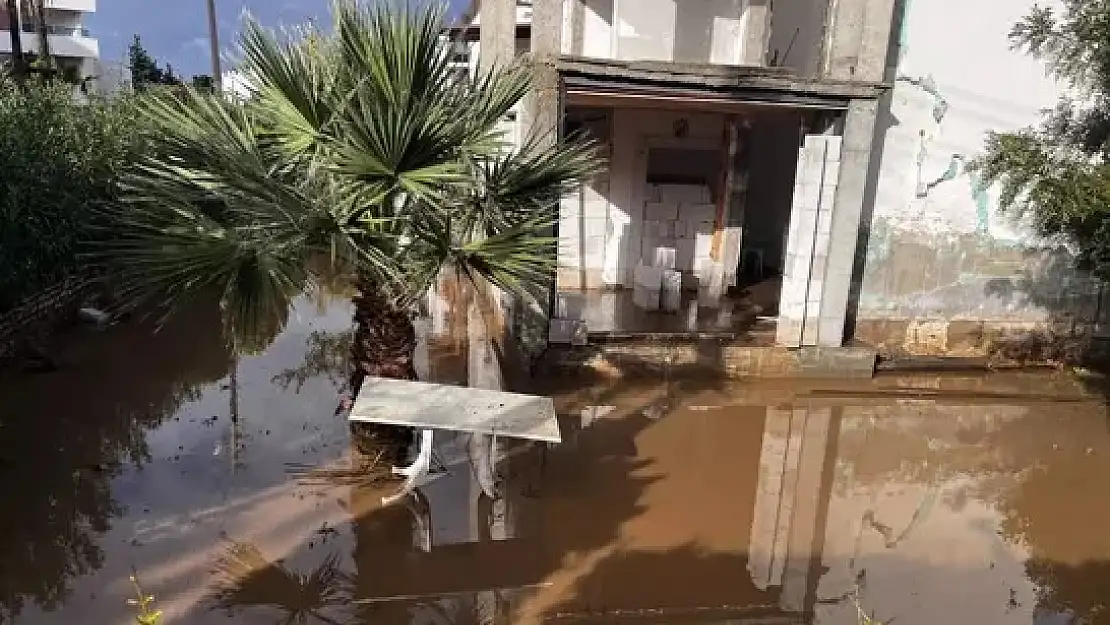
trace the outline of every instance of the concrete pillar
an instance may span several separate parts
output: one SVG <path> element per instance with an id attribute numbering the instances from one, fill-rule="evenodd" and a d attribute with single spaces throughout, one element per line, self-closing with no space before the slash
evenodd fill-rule
<path id="1" fill-rule="evenodd" d="M 762 66 L 766 64 L 767 50 L 771 32 L 771 13 L 770 0 L 749 0 L 745 9 L 745 26 L 742 65 Z"/>
<path id="2" fill-rule="evenodd" d="M 564 26 L 563 0 L 534 0 L 533 7 L 530 45 L 534 72 L 534 89 L 527 97 L 523 114 L 523 127 L 525 136 L 531 135 L 540 139 L 542 145 L 552 145 L 559 140 L 562 113 L 560 81 L 557 64 L 561 51 Z M 554 273 L 542 288 L 536 289 L 537 301 L 527 302 L 517 319 L 517 335 L 526 354 L 532 357 L 538 357 L 546 346 L 548 321 L 551 303 L 556 286 Z"/>
<path id="3" fill-rule="evenodd" d="M 868 177 L 879 101 L 874 100 L 853 100 L 844 119 L 838 180 L 833 208 L 827 261 L 824 271 L 817 345 L 835 347 L 843 345 L 850 294 Z"/>
<path id="4" fill-rule="evenodd" d="M 825 74 L 827 78 L 873 82 L 881 82 L 884 78 L 891 41 L 895 16 L 896 0 L 840 0 L 831 5 L 825 45 Z"/>
<path id="5" fill-rule="evenodd" d="M 505 63 L 511 62 L 515 54 L 516 0 L 482 0 L 479 17 L 480 31 L 480 47 L 479 68 L 485 71 Z"/>

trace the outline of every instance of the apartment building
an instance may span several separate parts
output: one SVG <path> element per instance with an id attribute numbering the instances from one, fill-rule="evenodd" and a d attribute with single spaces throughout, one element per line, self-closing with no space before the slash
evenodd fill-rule
<path id="1" fill-rule="evenodd" d="M 50 52 L 62 68 L 75 70 L 83 77 L 96 75 L 99 56 L 99 41 L 91 36 L 84 24 L 87 15 L 96 11 L 97 0 L 45 0 L 45 17 L 48 43 Z M 19 32 L 23 53 L 34 54 L 39 53 L 38 19 L 27 0 L 20 0 L 20 24 L 11 24 L 7 12 L 0 10 L 0 60 L 9 59 L 12 52 L 12 30 Z"/>

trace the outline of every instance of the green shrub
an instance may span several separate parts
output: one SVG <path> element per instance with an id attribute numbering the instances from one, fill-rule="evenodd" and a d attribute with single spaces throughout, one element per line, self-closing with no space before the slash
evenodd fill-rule
<path id="1" fill-rule="evenodd" d="M 28 296 L 83 268 L 79 245 L 90 236 L 95 206 L 113 201 L 116 191 L 116 176 L 138 150 L 141 134 L 134 126 L 130 99 L 75 101 L 72 85 L 31 81 L 21 90 L 10 81 L 0 81 L 0 312 L 10 309 Z"/>

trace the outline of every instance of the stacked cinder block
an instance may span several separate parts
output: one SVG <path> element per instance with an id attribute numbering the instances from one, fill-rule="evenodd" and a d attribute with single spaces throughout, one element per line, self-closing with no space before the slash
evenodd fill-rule
<path id="1" fill-rule="evenodd" d="M 714 231 L 716 208 L 711 200 L 709 187 L 699 185 L 683 185 L 661 184 L 646 186 L 645 191 L 644 229 L 641 261 L 645 264 L 652 264 L 656 262 L 657 249 L 673 250 L 674 265 L 667 268 L 685 272 L 696 272 L 703 261 L 709 259 Z"/>
<path id="2" fill-rule="evenodd" d="M 723 272 L 713 270 L 719 264 L 712 261 L 711 253 L 715 227 L 716 206 L 712 203 L 709 188 L 701 185 L 651 184 L 645 188 L 645 203 L 641 255 L 634 279 L 634 300 L 637 306 L 650 310 L 662 309 L 667 312 L 678 312 L 681 305 L 681 291 L 684 285 L 698 288 L 699 293 L 707 289 L 703 284 L 708 276 L 709 293 L 722 294 L 724 288 L 717 288 L 724 278 L 714 279 Z M 713 301 L 702 305 L 716 306 L 717 301 Z"/>

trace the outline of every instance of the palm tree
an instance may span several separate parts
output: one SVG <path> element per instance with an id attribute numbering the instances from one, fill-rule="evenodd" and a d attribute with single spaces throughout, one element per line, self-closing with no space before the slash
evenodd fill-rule
<path id="1" fill-rule="evenodd" d="M 107 210 L 112 241 L 97 248 L 113 269 L 125 304 L 156 303 L 169 311 L 213 288 L 221 294 L 229 335 L 246 350 L 259 348 L 283 326 L 291 299 L 337 274 L 348 276 L 356 289 L 352 392 L 366 375 L 415 379 L 413 307 L 443 271 L 452 269 L 482 288 L 492 285 L 526 298 L 548 279 L 554 267 L 556 242 L 550 235 L 561 197 L 602 166 L 592 145 L 583 140 L 551 141 L 536 131 L 518 148 L 507 145 L 498 125 L 531 88 L 533 71 L 525 60 L 470 78 L 451 71 L 449 42 L 442 37 L 443 11 L 386 5 L 368 9 L 353 0 L 342 0 L 333 6 L 334 30 L 326 34 L 309 24 L 287 36 L 278 36 L 248 19 L 241 36 L 242 71 L 254 93 L 244 101 L 189 90 L 144 94 L 142 118 L 151 128 L 150 153 L 140 165 L 123 175 L 123 202 Z"/>

